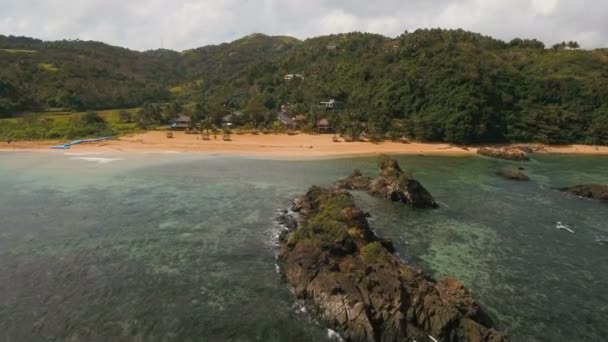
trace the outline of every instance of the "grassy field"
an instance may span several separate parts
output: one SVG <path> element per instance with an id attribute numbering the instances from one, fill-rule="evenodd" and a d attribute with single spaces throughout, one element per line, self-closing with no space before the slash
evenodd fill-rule
<path id="1" fill-rule="evenodd" d="M 122 135 L 141 131 L 135 123 L 125 123 L 120 121 L 119 113 L 120 109 L 113 110 L 97 111 L 98 115 L 104 119 L 105 123 L 88 124 L 84 123 L 79 119 L 84 116 L 84 112 L 51 111 L 45 112 L 25 113 L 16 118 L 0 119 L 0 139 L 5 140 L 54 140 L 84 138 L 112 135 Z M 134 115 L 138 109 L 126 109 L 126 111 Z"/>
<path id="2" fill-rule="evenodd" d="M 0 49 L 0 52 L 13 53 L 11 54 L 22 53 L 37 53 L 38 51 L 33 50 L 15 49 Z"/>

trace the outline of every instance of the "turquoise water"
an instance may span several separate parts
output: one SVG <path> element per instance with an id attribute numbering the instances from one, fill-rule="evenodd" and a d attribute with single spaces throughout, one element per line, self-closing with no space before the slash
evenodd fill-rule
<path id="1" fill-rule="evenodd" d="M 74 155 L 59 153 L 0 153 L 0 340 L 14 341 L 63 340 L 78 341 L 318 341 L 327 339 L 327 331 L 294 304 L 291 293 L 276 271 L 273 236 L 278 232 L 273 220 L 277 209 L 287 206 L 291 198 L 313 184 L 328 184 L 358 168 L 371 175 L 377 172 L 374 158 L 304 161 L 288 161 L 171 154 Z M 398 158 L 404 169 L 409 170 L 434 194 L 443 207 L 435 211 L 418 211 L 357 193 L 357 202 L 373 214 L 371 223 L 379 234 L 393 239 L 401 256 L 437 277 L 455 276 L 468 286 L 495 320 L 516 341 L 603 341 L 608 334 L 608 248 L 595 240 L 608 237 L 608 204 L 585 200 L 557 192 L 552 188 L 582 183 L 608 181 L 608 157 L 541 156 L 525 165 L 533 182 L 521 183 L 499 179 L 493 170 L 512 163 L 476 157 L 432 157 L 410 156 Z M 556 229 L 557 220 L 569 225 L 576 234 Z"/>

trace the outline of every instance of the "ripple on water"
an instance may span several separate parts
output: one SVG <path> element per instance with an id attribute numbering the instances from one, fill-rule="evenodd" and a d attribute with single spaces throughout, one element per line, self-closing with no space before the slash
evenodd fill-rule
<path id="1" fill-rule="evenodd" d="M 123 160 L 96 167 L 97 161 L 69 160 L 73 157 L 115 157 L 53 154 L 0 154 L 0 303 L 0 329 L 13 340 L 187 340 L 324 341 L 331 337 L 306 313 L 294 312 L 294 298 L 277 272 L 275 239 L 281 228 L 275 225 L 276 208 L 285 208 L 294 195 L 305 191 L 312 183 L 327 184 L 350 173 L 355 167 L 373 175 L 376 171 L 376 159 L 368 158 L 315 161 L 272 161 L 178 155 L 130 155 Z M 515 340 L 600 341 L 608 334 L 603 318 L 608 316 L 608 248 L 599 241 L 608 235 L 605 219 L 607 207 L 601 202 L 583 201 L 551 189 L 581 181 L 607 182 L 608 158 L 541 157 L 525 166 L 534 175 L 532 183 L 516 184 L 499 179 L 493 172 L 504 163 L 478 158 L 399 157 L 401 164 L 413 173 L 443 204 L 439 211 L 419 211 L 357 193 L 356 201 L 374 216 L 370 223 L 379 235 L 393 239 L 401 257 L 439 278 L 452 274 L 467 286 Z M 570 227 L 576 234 L 556 229 L 557 220 Z"/>

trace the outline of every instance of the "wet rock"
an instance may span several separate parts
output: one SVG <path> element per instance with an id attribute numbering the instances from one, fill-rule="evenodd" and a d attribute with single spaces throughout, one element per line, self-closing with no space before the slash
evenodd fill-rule
<path id="1" fill-rule="evenodd" d="M 297 223 L 294 218 L 292 214 L 291 216 L 287 210 L 283 210 L 279 212 L 279 213 L 276 220 L 280 225 L 288 229 L 292 229 L 296 227 Z"/>
<path id="2" fill-rule="evenodd" d="M 347 178 L 336 182 L 336 187 L 343 189 L 350 190 L 367 190 L 371 182 L 371 178 L 363 176 L 359 169 L 355 169 L 351 175 Z"/>
<path id="3" fill-rule="evenodd" d="M 476 152 L 481 155 L 493 158 L 516 161 L 528 161 L 530 158 L 526 152 L 519 148 L 512 147 L 492 148 L 487 147 L 485 148 L 481 148 Z"/>
<path id="4" fill-rule="evenodd" d="M 370 195 L 385 198 L 394 201 L 399 201 L 416 208 L 436 208 L 439 206 L 430 193 L 423 187 L 421 183 L 414 179 L 403 171 L 400 167 L 397 161 L 387 156 L 382 156 L 380 162 L 380 172 L 379 176 L 373 179 L 363 176 L 359 170 L 355 170 L 352 175 L 345 179 L 337 181 L 334 186 L 340 189 L 353 190 L 366 190 Z"/>
<path id="5" fill-rule="evenodd" d="M 496 171 L 497 175 L 506 179 L 514 180 L 519 181 L 529 181 L 530 179 L 525 173 L 519 170 L 515 170 L 507 168 L 503 168 Z"/>
<path id="6" fill-rule="evenodd" d="M 375 235 L 369 226 L 363 211 L 356 207 L 350 194 L 340 190 L 314 187 L 305 195 L 296 200 L 298 207 L 311 209 L 286 212 L 299 217 L 293 219 L 297 226 L 285 232 L 280 241 L 278 254 L 282 272 L 298 298 L 307 302 L 318 319 L 328 327 L 340 333 L 345 341 L 430 341 L 429 335 L 438 341 L 470 341 L 501 342 L 506 340 L 504 335 L 492 328 L 493 324 L 467 289 L 455 279 L 450 278 L 437 282 L 416 268 L 405 263 L 393 254 L 392 243 Z"/>
<path id="7" fill-rule="evenodd" d="M 581 185 L 570 187 L 563 188 L 559 189 L 560 191 L 567 192 L 571 193 L 575 195 L 587 198 L 596 199 L 606 201 L 608 201 L 608 185 L 594 184 L 587 184 L 585 185 Z"/>

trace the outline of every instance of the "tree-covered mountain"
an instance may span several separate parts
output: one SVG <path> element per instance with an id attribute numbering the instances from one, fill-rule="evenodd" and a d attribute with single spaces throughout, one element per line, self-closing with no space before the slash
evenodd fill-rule
<path id="1" fill-rule="evenodd" d="M 163 50 L 137 52 L 94 42 L 73 41 L 43 42 L 35 39 L 0 36 L 0 113 L 9 114 L 22 110 L 49 107 L 88 109 L 138 106 L 146 102 L 175 101 L 183 104 L 196 103 L 199 117 L 221 110 L 247 110 L 251 103 L 262 103 L 269 114 L 251 120 L 267 126 L 280 106 L 290 102 L 292 111 L 308 113 L 309 126 L 322 116 L 328 116 L 337 130 L 347 130 L 365 121 L 368 133 L 380 135 L 389 132 L 396 135 L 404 134 L 420 140 L 466 143 L 504 141 L 537 141 L 551 143 L 587 142 L 608 144 L 608 53 L 607 49 L 579 50 L 574 42 L 558 44 L 551 48 L 536 40 L 517 39 L 506 42 L 466 31 L 434 29 L 405 33 L 395 39 L 373 34 L 355 33 L 325 36 L 300 41 L 289 37 L 276 37 L 254 34 L 233 42 L 181 52 Z M 345 103 L 344 110 L 327 113 L 316 105 L 330 97 Z M 260 105 L 255 105 L 258 117 Z"/>

